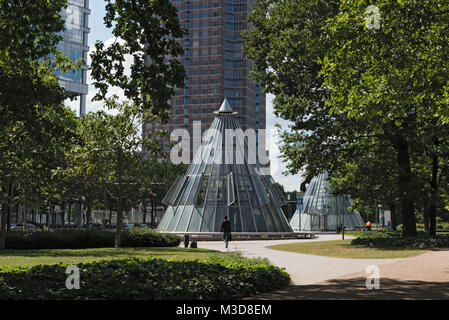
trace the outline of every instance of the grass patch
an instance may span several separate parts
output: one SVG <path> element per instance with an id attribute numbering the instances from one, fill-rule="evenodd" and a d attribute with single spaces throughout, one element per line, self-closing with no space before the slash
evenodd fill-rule
<path id="1" fill-rule="evenodd" d="M 389 248 L 375 248 L 364 245 L 351 245 L 351 239 L 346 240 L 325 241 L 301 243 L 285 244 L 270 246 L 267 248 L 278 250 L 299 253 L 341 258 L 360 259 L 382 259 L 403 258 L 412 257 L 426 252 L 426 250 L 418 249 L 413 249 L 403 248 L 399 249 Z"/>
<path id="2" fill-rule="evenodd" d="M 0 267 L 21 265 L 27 267 L 39 265 L 51 265 L 60 263 L 67 264 L 72 264 L 85 263 L 103 260 L 113 260 L 133 257 L 138 258 L 146 258 L 153 257 L 166 259 L 172 261 L 203 259 L 212 256 L 221 257 L 226 254 L 217 251 L 204 249 L 177 248 L 169 247 L 159 247 L 155 248 L 101 248 L 79 249 L 51 249 L 29 250 L 8 250 L 0 251 Z"/>
<path id="3" fill-rule="evenodd" d="M 427 233 L 418 231 L 417 236 L 415 237 L 404 237 L 400 231 L 394 232 L 378 231 L 380 232 L 367 232 L 360 235 L 352 241 L 352 245 L 364 245 L 379 248 L 409 248 L 424 249 L 449 248 L 449 236 L 442 234 L 438 234 L 434 236 L 429 236 Z"/>

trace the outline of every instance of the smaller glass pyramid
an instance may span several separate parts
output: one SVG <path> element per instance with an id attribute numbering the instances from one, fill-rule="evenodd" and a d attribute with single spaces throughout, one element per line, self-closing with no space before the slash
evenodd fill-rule
<path id="1" fill-rule="evenodd" d="M 320 230 L 325 231 L 337 230 L 338 226 L 344 225 L 346 229 L 354 229 L 365 225 L 358 211 L 354 210 L 351 212 L 347 209 L 354 204 L 349 195 L 333 195 L 331 186 L 328 180 L 328 173 L 325 172 L 312 179 L 305 193 L 303 203 L 303 208 L 301 211 L 297 210 L 291 219 L 290 224 L 293 230 L 314 231 Z"/>

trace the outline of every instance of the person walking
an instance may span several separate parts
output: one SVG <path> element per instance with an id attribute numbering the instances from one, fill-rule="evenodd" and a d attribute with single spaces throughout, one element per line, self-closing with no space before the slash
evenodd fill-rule
<path id="1" fill-rule="evenodd" d="M 221 232 L 223 232 L 223 238 L 226 245 L 226 248 L 228 248 L 228 242 L 232 240 L 231 229 L 231 224 L 227 216 L 225 216 L 221 228 Z"/>

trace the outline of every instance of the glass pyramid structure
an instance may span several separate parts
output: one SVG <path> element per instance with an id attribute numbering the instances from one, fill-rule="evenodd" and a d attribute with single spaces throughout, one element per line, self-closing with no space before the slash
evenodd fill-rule
<path id="1" fill-rule="evenodd" d="M 249 139 L 245 139 L 239 123 L 226 98 L 220 109 L 215 112 L 216 116 L 209 129 L 204 134 L 201 145 L 196 153 L 185 175 L 177 178 L 162 201 L 168 207 L 158 227 L 158 231 L 180 233 L 219 233 L 224 216 L 229 217 L 232 233 L 293 233 L 281 208 L 286 202 L 285 197 L 270 175 L 262 175 L 264 171 L 255 156 L 256 150 L 249 147 Z"/>
<path id="2" fill-rule="evenodd" d="M 337 230 L 337 226 L 344 225 L 346 229 L 354 229 L 365 225 L 358 211 L 349 212 L 348 208 L 354 203 L 349 195 L 333 195 L 331 186 L 328 180 L 328 173 L 325 172 L 312 179 L 304 195 L 303 202 L 303 206 L 302 210 L 296 210 L 290 222 L 292 229 L 297 230 L 309 231 L 326 230 Z"/>

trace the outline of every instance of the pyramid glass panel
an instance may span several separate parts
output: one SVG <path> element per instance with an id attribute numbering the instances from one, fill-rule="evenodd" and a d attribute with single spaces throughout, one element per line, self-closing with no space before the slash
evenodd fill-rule
<path id="1" fill-rule="evenodd" d="M 248 233 L 258 232 L 265 233 L 293 233 L 281 208 L 286 200 L 271 176 L 263 175 L 264 171 L 255 156 L 256 150 L 250 146 L 250 138 L 246 139 L 235 114 L 226 99 L 221 108 L 216 112 L 216 117 L 210 127 L 205 133 L 203 141 L 185 175 L 177 179 L 167 193 L 163 203 L 168 206 L 157 229 L 164 232 L 187 233 L 211 233 L 220 232 L 222 221 L 226 215 L 231 223 L 231 232 Z"/>
<path id="2" fill-rule="evenodd" d="M 303 201 L 303 208 L 301 211 L 297 210 L 291 219 L 290 224 L 293 230 L 313 231 L 322 230 L 337 230 L 338 226 L 343 225 L 348 229 L 354 229 L 365 225 L 358 211 L 354 209 L 351 213 L 348 208 L 353 205 L 353 201 L 349 195 L 333 195 L 332 188 L 328 180 L 328 173 L 326 172 L 313 178 L 310 183 L 305 193 Z"/>

